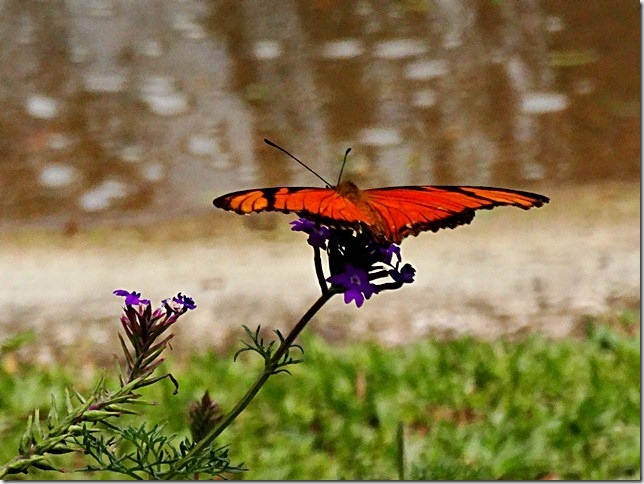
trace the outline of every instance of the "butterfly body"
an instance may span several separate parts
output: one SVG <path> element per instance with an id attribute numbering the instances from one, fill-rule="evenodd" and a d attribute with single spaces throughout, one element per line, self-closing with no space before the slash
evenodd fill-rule
<path id="1" fill-rule="evenodd" d="M 412 186 L 392 187 L 361 190 L 352 182 L 346 181 L 335 187 L 320 188 L 310 187 L 281 187 L 254 189 L 235 192 L 216 198 L 213 202 L 216 207 L 242 214 L 266 211 L 276 211 L 292 213 L 333 226 L 346 226 L 369 231 L 378 239 L 398 244 L 407 236 L 429 230 L 434 232 L 442 228 L 451 228 L 470 223 L 477 209 L 488 209 L 505 205 L 527 209 L 541 206 L 549 201 L 547 197 L 533 193 L 502 188 L 467 186 Z"/>

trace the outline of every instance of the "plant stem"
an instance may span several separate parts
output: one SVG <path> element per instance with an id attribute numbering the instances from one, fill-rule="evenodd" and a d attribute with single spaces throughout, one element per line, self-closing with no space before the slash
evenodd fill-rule
<path id="1" fill-rule="evenodd" d="M 186 462 L 195 455 L 202 451 L 222 433 L 250 403 L 272 374 L 280 360 L 290 348 L 294 341 L 311 319 L 333 295 L 338 292 L 327 290 L 326 289 L 318 299 L 306 312 L 277 349 L 273 356 L 266 363 L 263 371 L 252 386 L 229 413 L 224 417 L 218 426 L 213 429 L 200 441 L 182 458 L 174 464 L 175 469 L 163 476 L 164 479 L 172 479 Z"/>
<path id="2" fill-rule="evenodd" d="M 321 261 L 320 248 L 314 245 L 314 264 L 319 285 L 323 294 L 328 291 L 328 287 L 325 279 Z"/>
<path id="3" fill-rule="evenodd" d="M 397 432 L 396 436 L 397 446 L 397 457 L 398 479 L 401 480 L 405 480 L 405 456 L 404 425 L 402 421 L 399 421 L 397 425 Z"/>

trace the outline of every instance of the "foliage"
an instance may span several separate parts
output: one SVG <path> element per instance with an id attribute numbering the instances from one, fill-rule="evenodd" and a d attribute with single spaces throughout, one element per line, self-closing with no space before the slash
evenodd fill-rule
<path id="1" fill-rule="evenodd" d="M 180 460 L 185 458 L 196 443 L 188 438 L 182 440 L 177 447 L 174 443 L 176 436 L 168 436 L 163 433 L 163 428 L 158 425 L 148 428 L 143 424 L 138 427 L 130 426 L 122 428 L 114 428 L 115 432 L 109 437 L 90 431 L 84 426 L 81 437 L 76 441 L 82 447 L 86 455 L 90 456 L 96 463 L 79 470 L 84 471 L 97 471 L 104 470 L 135 479 L 151 479 L 160 480 L 172 470 Z M 194 477 L 203 474 L 207 476 L 220 476 L 226 473 L 237 473 L 245 470 L 240 466 L 231 465 L 226 447 L 216 447 L 211 443 L 206 452 L 196 453 L 192 459 L 186 462 L 185 466 Z"/>
<path id="2" fill-rule="evenodd" d="M 0 477 L 32 473 L 36 470 L 65 472 L 65 469 L 55 464 L 53 456 L 80 452 L 94 460 L 95 464 L 79 469 L 86 471 L 107 471 L 137 479 L 160 479 L 170 475 L 181 478 L 198 478 L 201 472 L 210 477 L 242 471 L 242 467 L 231 465 L 226 447 L 215 448 L 213 440 L 207 442 L 184 439 L 177 448 L 173 443 L 174 437 L 165 436 L 158 425 L 148 428 L 144 425 L 137 427 L 123 426 L 113 423 L 116 418 L 136 414 L 132 407 L 144 403 L 140 390 L 166 379 L 172 382 L 177 393 L 178 383 L 171 374 L 155 374 L 164 361 L 163 355 L 174 335 L 168 331 L 182 315 L 196 307 L 192 299 L 179 293 L 175 298 L 163 300 L 162 306 L 153 311 L 149 300 L 140 298 L 140 293 L 117 289 L 114 294 L 125 298 L 125 306 L 121 321 L 125 336 L 117 335 L 126 361 L 120 369 L 118 385 L 113 390 L 102 376 L 88 396 L 64 387 L 64 405 L 60 408 L 53 393 L 46 420 L 41 422 L 40 409 L 36 408 L 28 418 L 26 428 L 19 439 L 18 454 L 0 467 Z M 221 418 L 217 408 L 206 393 L 200 403 L 192 406 L 190 427 L 195 435 L 207 435 Z M 14 338 L 14 342 L 1 345 L 6 353 L 16 348 L 21 338 Z"/>
<path id="3" fill-rule="evenodd" d="M 484 341 L 466 337 L 448 341 L 424 341 L 398 348 L 384 348 L 370 342 L 339 347 L 310 336 L 303 337 L 304 364 L 291 367 L 292 376 L 282 374 L 269 381 L 258 398 L 246 410 L 220 439 L 220 446 L 228 445 L 235 460 L 250 463 L 246 479 L 390 479 L 398 477 L 396 434 L 399 421 L 404 424 L 406 478 L 419 479 L 640 479 L 639 336 L 619 326 L 636 327 L 638 315 L 626 315 L 612 327 L 596 320 L 588 321 L 586 337 L 552 341 L 536 334 L 521 340 Z M 181 384 L 181 392 L 175 396 L 169 383 L 146 388 L 146 397 L 159 403 L 145 409 L 146 421 L 165 422 L 164 430 L 180 440 L 187 438 L 186 411 L 206 388 L 223 409 L 231 408 L 239 397 L 238 390 L 253 383 L 257 360 L 242 355 L 235 364 L 228 356 L 206 353 L 193 356 L 190 361 L 171 370 Z M 2 460 L 11 458 L 9 446 L 18 442 L 21 430 L 10 424 L 22 418 L 26 402 L 46 408 L 50 390 L 63 395 L 65 384 L 78 376 L 68 369 L 23 367 L 16 373 L 0 372 L 0 385 L 15 390 L 18 381 L 27 394 L 1 397 L 3 436 Z M 134 435 L 141 426 L 140 417 L 123 416 L 121 426 L 132 425 Z M 69 475 L 38 471 L 29 477 L 50 479 Z M 55 457 L 58 466 L 70 466 L 73 458 L 66 455 Z M 118 474 L 102 471 L 91 478 L 123 478 Z"/>

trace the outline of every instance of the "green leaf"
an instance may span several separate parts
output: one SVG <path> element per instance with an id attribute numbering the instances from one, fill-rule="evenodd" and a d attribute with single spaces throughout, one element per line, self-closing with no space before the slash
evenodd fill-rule
<path id="1" fill-rule="evenodd" d="M 54 394 L 52 392 L 51 397 L 51 406 L 47 418 L 47 425 L 49 430 L 50 430 L 59 424 L 59 417 L 56 405 L 56 399 Z"/>

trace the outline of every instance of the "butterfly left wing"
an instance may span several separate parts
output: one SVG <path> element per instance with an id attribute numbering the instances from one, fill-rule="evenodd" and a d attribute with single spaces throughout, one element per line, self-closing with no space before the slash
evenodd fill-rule
<path id="1" fill-rule="evenodd" d="M 469 224 L 473 218 L 477 209 L 491 209 L 498 206 L 514 206 L 524 209 L 543 206 L 550 199 L 540 194 L 501 188 L 467 186 L 412 186 L 410 187 L 396 187 L 364 190 L 365 200 L 373 211 L 378 212 L 381 222 L 376 228 L 388 241 L 399 244 L 407 235 L 417 235 L 421 232 L 429 230 L 434 232 L 442 228 L 453 228 L 463 224 Z"/>
<path id="2" fill-rule="evenodd" d="M 217 198 L 212 202 L 216 207 L 242 214 L 248 214 L 253 212 L 276 211 L 287 213 L 295 213 L 299 215 L 323 221 L 332 225 L 334 224 L 349 225 L 359 223 L 364 221 L 365 216 L 353 202 L 341 195 L 334 188 L 292 187 L 275 187 L 238 191 Z"/>

